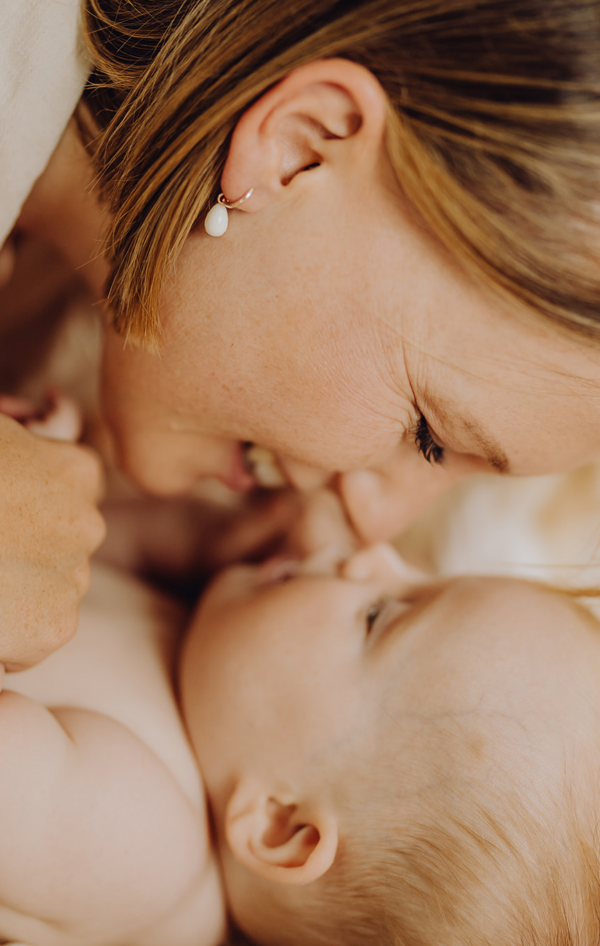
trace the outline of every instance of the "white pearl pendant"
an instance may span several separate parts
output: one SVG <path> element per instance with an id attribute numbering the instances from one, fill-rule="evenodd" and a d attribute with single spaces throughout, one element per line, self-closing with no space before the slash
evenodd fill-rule
<path id="1" fill-rule="evenodd" d="M 204 224 L 207 234 L 216 237 L 222 236 L 226 231 L 228 227 L 228 209 L 223 205 L 218 203 L 210 209 L 205 219 Z"/>

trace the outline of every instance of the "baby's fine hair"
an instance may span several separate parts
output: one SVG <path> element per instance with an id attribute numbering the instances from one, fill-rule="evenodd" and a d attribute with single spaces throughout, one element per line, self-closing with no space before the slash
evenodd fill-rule
<path id="1" fill-rule="evenodd" d="M 582 825 L 567 792 L 560 798 L 539 800 L 534 805 L 510 792 L 496 798 L 486 785 L 470 785 L 448 790 L 439 786 L 412 805 L 401 804 L 400 817 L 391 804 L 370 824 L 357 816 L 356 833 L 341 849 L 337 861 L 316 890 L 292 906 L 273 904 L 273 937 L 264 938 L 259 946 L 600 946 L 600 864 L 596 831 Z"/>

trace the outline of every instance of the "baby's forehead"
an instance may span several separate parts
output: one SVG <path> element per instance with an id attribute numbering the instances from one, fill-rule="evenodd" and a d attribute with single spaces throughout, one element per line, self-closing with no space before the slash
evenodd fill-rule
<path id="1" fill-rule="evenodd" d="M 590 688 L 600 693 L 600 635 L 597 620 L 573 598 L 544 586 L 513 579 L 470 577 L 450 580 L 422 611 L 410 655 L 413 667 L 421 668 L 423 682 L 429 679 L 429 692 L 422 691 L 421 701 L 424 706 L 459 713 L 478 708 L 481 713 L 529 718 L 575 710 Z M 593 698 L 600 714 L 600 697 Z"/>
<path id="2" fill-rule="evenodd" d="M 572 595 L 539 582 L 491 576 L 468 576 L 450 580 L 445 586 L 445 621 L 454 612 L 465 632 L 474 637 L 479 636 L 491 646 L 496 642 L 518 637 L 523 643 L 541 639 L 547 648 L 552 644 L 574 648 L 600 643 L 600 625 L 591 613 Z"/>
<path id="3" fill-rule="evenodd" d="M 386 728 L 386 744 L 391 758 L 392 743 L 408 789 L 472 778 L 500 786 L 521 783 L 526 794 L 540 779 L 560 790 L 565 774 L 587 757 L 600 759 L 600 636 L 595 619 L 572 598 L 537 585 L 506 579 L 467 578 L 448 582 L 421 620 L 431 622 L 431 633 L 416 633 L 405 674 L 400 667 L 399 686 L 382 707 L 382 726 Z M 387 726 L 383 714 L 395 724 Z"/>

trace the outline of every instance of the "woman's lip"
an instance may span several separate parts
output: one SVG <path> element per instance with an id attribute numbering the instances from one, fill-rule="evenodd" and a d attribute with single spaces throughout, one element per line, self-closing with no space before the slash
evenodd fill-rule
<path id="1" fill-rule="evenodd" d="M 235 447 L 232 455 L 228 471 L 219 477 L 220 481 L 230 489 L 237 492 L 247 492 L 256 486 L 254 478 L 246 467 L 244 460 L 244 453 L 242 443 L 238 442 Z"/>

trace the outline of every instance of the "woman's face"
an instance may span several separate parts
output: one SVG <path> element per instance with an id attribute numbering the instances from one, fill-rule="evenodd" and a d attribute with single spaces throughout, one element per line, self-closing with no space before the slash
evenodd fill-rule
<path id="1" fill-rule="evenodd" d="M 572 468 L 600 455 L 600 348 L 563 337 L 553 328 L 510 312 L 480 284 L 468 277 L 421 228 L 399 197 L 385 169 L 361 189 L 321 166 L 296 176 L 282 200 L 255 213 L 231 212 L 228 234 L 216 240 L 199 229 L 190 236 L 163 293 L 160 316 L 163 327 L 160 356 L 124 347 L 122 339 L 109 331 L 104 368 L 104 402 L 120 457 L 127 471 L 146 488 L 164 494 L 188 491 L 200 477 L 216 476 L 236 487 L 249 486 L 240 444 L 251 441 L 272 449 L 289 482 L 302 489 L 333 480 L 362 536 L 375 540 L 393 535 L 443 490 L 468 474 L 482 472 L 535 474 Z"/>

